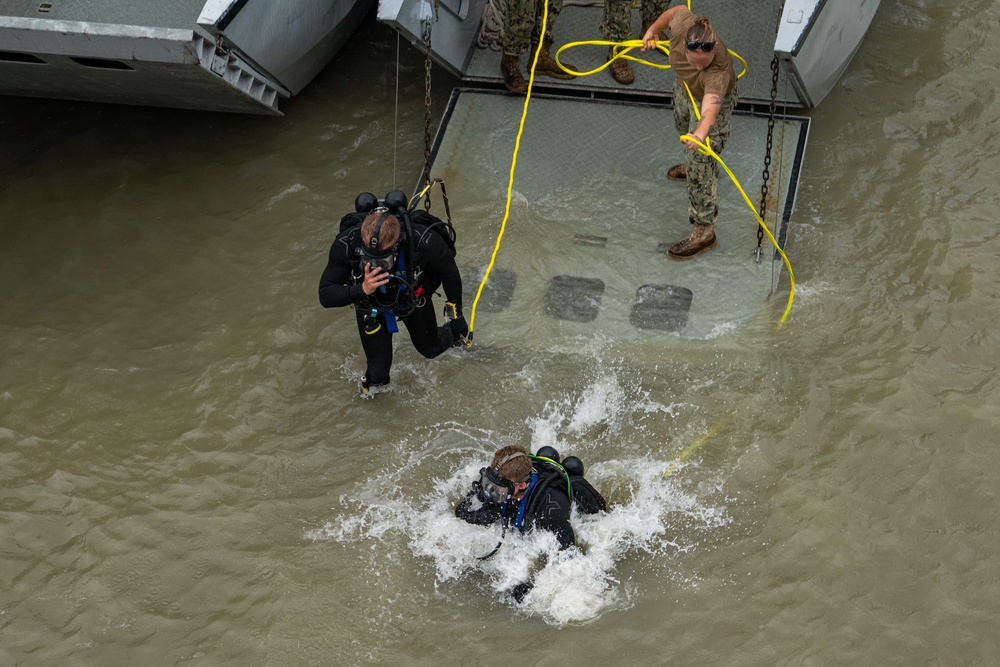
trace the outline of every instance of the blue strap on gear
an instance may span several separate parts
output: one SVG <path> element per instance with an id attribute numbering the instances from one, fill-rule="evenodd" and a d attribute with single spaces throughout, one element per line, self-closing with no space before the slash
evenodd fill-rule
<path id="1" fill-rule="evenodd" d="M 387 330 L 391 335 L 399 332 L 398 323 L 393 310 L 382 308 L 377 308 L 384 316 L 386 322 Z M 406 270 L 402 251 L 398 255 L 397 268 L 395 275 L 403 278 L 403 284 L 405 285 Z M 388 285 L 383 285 L 378 288 L 381 293 L 388 294 L 389 290 Z M 401 288 L 397 285 L 395 289 L 399 290 Z"/>
<path id="2" fill-rule="evenodd" d="M 404 254 L 401 250 L 397 255 L 398 273 L 405 280 L 407 277 L 407 273 L 404 258 Z"/>
<path id="3" fill-rule="evenodd" d="M 538 473 L 533 468 L 531 478 L 528 488 L 525 493 L 520 502 L 514 524 L 516 528 L 520 529 L 522 525 L 525 511 L 532 490 L 538 479 Z"/>

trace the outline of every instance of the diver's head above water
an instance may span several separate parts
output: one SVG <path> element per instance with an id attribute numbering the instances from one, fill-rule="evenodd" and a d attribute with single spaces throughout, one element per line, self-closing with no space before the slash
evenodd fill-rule
<path id="1" fill-rule="evenodd" d="M 512 498 L 517 500 L 523 497 L 529 485 L 532 471 L 532 463 L 525 450 L 519 446 L 506 446 L 497 451 L 490 466 L 481 469 L 479 482 L 485 499 L 495 503 L 501 503 Z"/>
<path id="2" fill-rule="evenodd" d="M 372 268 L 381 268 L 386 271 L 391 271 L 395 265 L 400 235 L 400 225 L 398 219 L 385 208 L 377 208 L 364 219 L 361 228 L 361 238 L 360 259 L 362 264 L 370 264 Z"/>

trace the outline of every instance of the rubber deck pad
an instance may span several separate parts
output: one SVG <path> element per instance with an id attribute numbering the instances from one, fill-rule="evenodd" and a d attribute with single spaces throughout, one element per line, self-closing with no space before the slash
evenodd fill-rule
<path id="1" fill-rule="evenodd" d="M 601 301 L 605 288 L 605 284 L 602 280 L 564 275 L 554 276 L 550 282 L 545 301 L 545 310 L 551 316 L 557 319 L 581 322 L 593 322 L 597 317 Z"/>
<path id="2" fill-rule="evenodd" d="M 690 289 L 669 285 L 644 285 L 638 289 L 636 299 L 631 312 L 630 321 L 633 326 L 642 329 L 652 329 L 673 332 L 681 331 L 686 325 L 693 295 Z"/>
<path id="3" fill-rule="evenodd" d="M 501 268 L 495 268 L 491 271 L 489 279 L 484 288 L 477 308 L 481 308 L 484 312 L 500 312 L 508 308 L 512 301 L 517 281 L 517 274 L 513 270 Z M 472 299 L 468 297 L 467 302 L 471 303 Z"/>

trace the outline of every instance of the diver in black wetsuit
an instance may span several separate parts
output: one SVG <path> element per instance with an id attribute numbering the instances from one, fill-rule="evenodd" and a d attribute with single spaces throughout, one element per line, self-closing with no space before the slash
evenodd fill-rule
<path id="1" fill-rule="evenodd" d="M 583 477 L 584 468 L 581 460 L 575 457 L 567 457 L 560 465 L 558 452 L 550 447 L 542 447 L 534 457 L 518 446 L 506 446 L 496 452 L 489 467 L 481 469 L 479 479 L 473 482 L 472 488 L 457 506 L 455 515 L 467 522 L 479 525 L 488 525 L 500 522 L 505 533 L 507 527 L 512 526 L 523 532 L 534 529 L 552 531 L 556 536 L 562 550 L 575 544 L 575 535 L 569 520 L 573 503 L 584 513 L 592 514 L 606 510 L 606 502 L 599 492 Z M 510 593 L 519 603 L 534 585 L 529 581 L 515 587 Z M 493 552 L 479 559 L 484 560 L 496 553 L 503 541 L 503 537 Z"/>
<path id="2" fill-rule="evenodd" d="M 381 204 L 371 193 L 361 193 L 355 203 L 355 212 L 343 216 L 340 232 L 331 247 L 328 263 L 319 283 L 319 299 L 324 308 L 350 306 L 355 307 L 358 330 L 367 361 L 366 371 L 359 384 L 362 396 L 373 396 L 369 389 L 389 384 L 393 352 L 391 335 L 398 331 L 397 321 L 403 322 L 416 349 L 426 358 L 434 358 L 452 346 L 463 344 L 469 331 L 462 313 L 462 279 L 454 259 L 453 232 L 450 238 L 442 232 L 449 224 L 423 211 L 408 211 L 406 195 L 398 190 L 389 193 Z M 447 322 L 439 328 L 432 300 L 433 292 L 443 286 L 447 301 L 445 311 Z"/>

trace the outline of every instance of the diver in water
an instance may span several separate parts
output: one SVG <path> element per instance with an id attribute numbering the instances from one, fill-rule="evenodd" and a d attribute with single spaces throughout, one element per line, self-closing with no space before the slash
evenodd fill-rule
<path id="1" fill-rule="evenodd" d="M 362 396 L 373 397 L 372 388 L 388 386 L 393 355 L 392 334 L 399 332 L 397 322 L 404 322 L 415 349 L 427 358 L 435 358 L 451 347 L 466 344 L 469 329 L 462 313 L 462 279 L 455 261 L 454 230 L 451 225 L 424 211 L 407 211 L 408 199 L 402 191 L 394 190 L 381 202 L 369 193 L 360 193 L 355 202 L 355 211 L 344 216 L 319 285 L 319 301 L 326 308 L 348 306 L 355 308 L 358 329 L 367 362 L 366 372 L 358 384 Z M 438 326 L 432 296 L 443 285 L 446 300 L 444 325 Z"/>
<path id="2" fill-rule="evenodd" d="M 541 447 L 536 455 L 530 455 L 521 446 L 506 446 L 496 452 L 490 466 L 480 469 L 480 477 L 472 483 L 472 488 L 457 506 L 455 512 L 457 517 L 472 524 L 489 525 L 500 522 L 504 536 L 508 525 L 522 532 L 535 529 L 551 531 L 557 538 L 562 550 L 575 544 L 575 535 L 569 520 L 574 503 L 582 513 L 593 514 L 606 510 L 606 502 L 599 492 L 583 477 L 584 469 L 582 461 L 576 457 L 568 457 L 560 463 L 558 451 L 551 447 Z M 534 585 L 529 581 L 513 587 L 511 594 L 517 602 L 521 601 Z M 488 559 L 498 551 L 503 541 L 503 535 L 496 548 L 479 560 Z"/>

